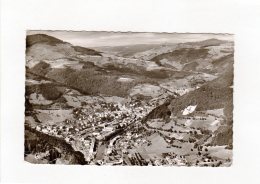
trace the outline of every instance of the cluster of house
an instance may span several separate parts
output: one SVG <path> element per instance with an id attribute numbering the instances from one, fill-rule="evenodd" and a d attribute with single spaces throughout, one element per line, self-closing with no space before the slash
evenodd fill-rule
<path id="1" fill-rule="evenodd" d="M 39 124 L 35 127 L 37 131 L 47 134 L 62 138 L 67 142 L 71 144 L 74 148 L 83 152 L 87 158 L 87 160 L 93 159 L 95 155 L 94 149 L 95 141 L 103 140 L 110 135 L 114 133 L 118 130 L 128 126 L 137 122 L 141 122 L 142 117 L 143 117 L 147 114 L 149 109 L 149 105 L 145 106 L 139 104 L 135 102 L 130 102 L 127 104 L 119 104 L 107 103 L 103 102 L 103 103 L 92 104 L 92 110 L 90 111 L 85 108 L 77 108 L 73 110 L 73 119 L 67 119 L 63 122 L 52 124 Z M 125 151 L 127 147 L 117 146 L 111 143 L 110 148 L 111 152 L 124 148 Z M 123 140 L 126 140 L 125 145 L 127 145 L 126 142 L 132 140 L 132 135 L 128 134 Z M 128 137 L 128 140 L 124 139 Z"/>
<path id="2" fill-rule="evenodd" d="M 151 141 L 146 138 L 157 131 L 171 147 L 182 148 L 178 145 L 174 145 L 175 141 L 190 142 L 189 135 L 201 134 L 200 130 L 196 128 L 190 127 L 190 131 L 181 132 L 181 128 L 177 130 L 174 128 L 166 129 L 151 127 L 146 124 L 148 130 L 145 135 L 140 131 L 139 127 L 143 127 L 141 121 L 151 108 L 150 104 L 145 105 L 130 101 L 130 102 L 126 104 L 102 103 L 92 104 L 91 111 L 86 108 L 77 108 L 73 110 L 73 119 L 68 119 L 63 122 L 50 125 L 52 124 L 39 124 L 35 127 L 37 131 L 56 136 L 62 138 L 73 146 L 77 151 L 81 151 L 85 156 L 86 160 L 93 163 L 100 162 L 113 165 L 125 164 L 126 159 L 129 163 L 127 164 L 136 165 L 185 165 L 189 164 L 184 156 L 176 155 L 168 155 L 162 158 L 157 158 L 144 160 L 140 154 L 130 156 L 129 150 L 133 150 L 144 145 L 149 146 L 151 145 Z M 95 160 L 98 144 L 103 141 L 112 134 L 116 133 L 119 130 L 125 129 L 125 133 L 119 136 L 113 136 L 114 138 L 110 139 L 108 144 L 104 150 L 104 156 L 102 160 Z M 176 122 L 173 127 L 179 126 L 182 127 L 187 128 L 184 122 L 180 124 Z M 167 136 L 169 132 L 173 136 Z"/>

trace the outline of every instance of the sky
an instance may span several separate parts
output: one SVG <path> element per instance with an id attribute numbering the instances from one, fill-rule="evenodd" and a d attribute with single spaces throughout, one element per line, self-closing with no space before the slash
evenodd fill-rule
<path id="1" fill-rule="evenodd" d="M 233 40 L 233 35 L 227 34 L 220 34 L 202 33 L 204 34 L 196 33 L 193 34 L 189 33 L 164 33 L 142 32 L 105 32 L 83 31 L 27 31 L 27 35 L 36 34 L 40 33 L 49 35 L 70 43 L 76 45 L 86 47 L 92 47 L 115 46 L 119 46 L 141 44 L 164 44 L 168 43 L 171 44 L 187 42 L 200 41 L 213 38 L 224 40 Z"/>

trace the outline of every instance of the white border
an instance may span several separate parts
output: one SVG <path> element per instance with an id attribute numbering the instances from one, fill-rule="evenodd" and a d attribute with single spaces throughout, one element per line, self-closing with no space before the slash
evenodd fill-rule
<path id="1" fill-rule="evenodd" d="M 218 183 L 222 182 L 237 183 L 260 183 L 259 175 L 260 167 L 260 151 L 259 136 L 260 124 L 258 115 L 260 111 L 259 96 L 260 92 L 259 51 L 260 31 L 259 27 L 260 7 L 260 1 L 254 0 L 218 0 L 214 1 L 204 0 L 101 0 L 75 0 L 71 1 L 61 0 L 1 0 L 1 7 L 1 179 L 6 182 L 58 182 L 113 183 L 159 183 L 163 182 L 178 183 Z M 234 161 L 232 167 L 228 168 L 149 167 L 115 167 L 39 165 L 29 164 L 23 161 L 24 92 L 25 68 L 25 35 L 27 29 L 58 30 L 118 31 L 181 32 L 194 32 L 235 33 L 235 61 L 234 126 Z"/>

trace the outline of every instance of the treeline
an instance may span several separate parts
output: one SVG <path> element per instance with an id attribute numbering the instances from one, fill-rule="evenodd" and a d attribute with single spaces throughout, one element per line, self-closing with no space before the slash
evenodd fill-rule
<path id="1" fill-rule="evenodd" d="M 87 55 L 102 56 L 101 53 L 95 50 L 79 46 L 72 46 L 76 52 L 80 52 L 82 54 Z"/>
<path id="2" fill-rule="evenodd" d="M 26 47 L 29 47 L 37 43 L 44 43 L 54 46 L 57 44 L 64 43 L 63 41 L 54 37 L 44 34 L 35 34 L 33 35 L 28 35 L 26 38 Z"/>
<path id="3" fill-rule="evenodd" d="M 162 118 L 167 120 L 171 115 L 171 112 L 169 108 L 168 109 L 168 105 L 171 103 L 168 101 L 164 103 L 165 104 L 160 105 L 152 110 L 149 114 L 142 119 L 142 123 L 146 123 L 149 119 L 153 119 Z"/>
<path id="4" fill-rule="evenodd" d="M 133 81 L 125 82 L 125 83 L 118 81 L 118 77 L 122 75 L 115 73 L 109 73 L 98 70 L 96 68 L 88 67 L 90 68 L 85 68 L 81 70 L 73 70 L 68 68 L 64 69 L 54 69 L 47 74 L 46 76 L 56 81 L 64 84 L 70 87 L 79 91 L 84 94 L 90 95 L 103 94 L 116 96 L 125 97 L 128 93 L 131 88 L 138 84 L 145 83 L 154 83 L 154 81 L 150 79 L 141 76 Z"/>
<path id="5" fill-rule="evenodd" d="M 175 73 L 175 71 L 168 69 L 160 69 L 148 71 L 143 67 L 135 64 L 129 63 L 125 65 L 124 64 L 112 63 L 108 63 L 104 65 L 105 68 L 111 71 L 117 71 L 121 73 L 122 74 L 131 74 L 140 75 L 151 78 L 152 79 L 163 79 L 167 78 L 171 76 Z"/>
<path id="6" fill-rule="evenodd" d="M 171 52 L 162 54 L 155 57 L 150 60 L 155 61 L 159 61 L 163 59 L 174 60 L 180 61 L 182 63 L 188 63 L 193 61 L 194 60 L 198 59 L 202 59 L 208 56 L 208 49 L 206 48 L 194 49 L 196 48 L 179 48 L 181 49 L 177 49 Z"/>
<path id="7" fill-rule="evenodd" d="M 233 125 L 228 125 L 225 127 L 219 127 L 218 131 L 217 129 L 215 134 L 216 134 L 213 138 L 212 143 L 211 141 L 211 145 L 215 146 L 216 145 L 225 145 L 229 146 L 226 148 L 232 149 L 233 147 Z"/>
<path id="8" fill-rule="evenodd" d="M 56 100 L 61 97 L 63 93 L 62 92 L 62 91 L 57 88 L 54 84 L 50 83 L 45 83 L 47 84 L 42 84 L 39 86 L 40 90 L 41 94 L 42 92 L 43 97 L 47 99 L 48 100 Z"/>
<path id="9" fill-rule="evenodd" d="M 234 53 L 233 53 L 231 54 L 230 54 L 226 56 L 220 57 L 222 58 L 217 59 L 212 62 L 213 66 L 213 72 L 220 73 L 226 72 L 225 71 L 230 69 L 230 67 L 233 67 L 234 61 Z"/>
<path id="10" fill-rule="evenodd" d="M 49 64 L 45 62 L 42 61 L 37 64 L 31 69 L 28 69 L 27 67 L 27 71 L 30 72 L 32 71 L 33 73 L 43 76 L 47 74 L 51 69 L 50 64 Z"/>
<path id="11" fill-rule="evenodd" d="M 192 63 L 185 64 L 183 68 L 183 70 L 188 71 L 196 71 L 196 68 L 199 64 L 196 62 L 190 62 Z"/>
<path id="12" fill-rule="evenodd" d="M 109 65 L 107 69 L 112 72 L 109 72 L 88 62 L 81 70 L 76 70 L 69 68 L 60 68 L 50 69 L 49 64 L 44 62 L 40 62 L 30 70 L 29 68 L 27 72 L 35 74 L 52 81 L 53 83 L 62 84 L 67 86 L 78 91 L 83 94 L 88 95 L 104 94 L 109 95 L 124 97 L 128 94 L 129 90 L 135 86 L 135 85 L 144 83 L 157 84 L 156 79 L 152 79 L 145 75 L 140 71 L 135 72 L 127 69 L 122 68 L 117 70 Z M 44 90 L 47 94 L 47 99 L 52 99 L 61 95 L 57 91 L 54 86 L 49 86 L 55 88 L 51 89 L 47 89 L 48 85 L 44 85 L 40 90 Z M 135 80 L 127 82 L 121 82 L 117 80 L 123 74 L 127 74 L 134 75 Z M 147 72 L 147 75 L 151 75 L 155 78 L 157 77 L 152 73 Z M 161 73 L 156 76 L 160 78 Z M 49 92 L 55 92 L 50 95 Z M 161 71 L 155 71 L 159 73 Z"/>
<path id="13" fill-rule="evenodd" d="M 34 93 L 38 94 L 42 94 L 45 99 L 50 100 L 55 100 L 59 99 L 62 95 L 64 90 L 62 90 L 62 87 L 60 87 L 52 83 L 43 83 L 41 84 L 40 84 L 28 86 L 25 87 L 25 94 L 28 98 L 30 95 L 30 94 Z"/>
<path id="14" fill-rule="evenodd" d="M 180 115 L 182 110 L 184 110 L 187 106 L 192 105 L 197 105 L 196 111 L 203 111 L 207 110 L 214 109 L 224 108 L 224 110 L 227 120 L 230 121 L 234 118 L 232 117 L 233 105 L 233 89 L 229 86 L 233 86 L 233 67 L 230 67 L 223 75 L 216 79 L 212 81 L 210 81 L 205 84 L 200 88 L 190 92 L 182 96 L 177 97 L 172 99 L 164 104 L 159 106 L 151 111 L 144 119 L 145 122 L 147 119 L 160 118 L 166 118 L 172 113 L 175 115 Z"/>
<path id="15" fill-rule="evenodd" d="M 230 110 L 233 109 L 233 88 L 229 87 L 233 85 L 233 65 L 230 65 L 222 75 L 216 79 L 213 80 L 208 82 L 199 88 L 186 94 L 171 101 L 171 110 L 174 114 L 178 113 L 189 105 L 197 105 L 196 111 L 202 111 L 212 109 L 216 109 L 228 107 L 230 112 Z"/>
<path id="16" fill-rule="evenodd" d="M 128 91 L 129 90 L 133 87 L 135 86 L 136 82 L 134 81 L 127 83 L 122 83 L 117 81 L 117 76 L 109 75 L 105 75 L 102 73 L 94 70 L 88 69 L 84 69 L 86 70 L 76 71 L 71 73 L 67 76 L 66 81 L 65 80 L 66 85 L 71 86 L 78 88 L 80 88 L 84 93 L 93 94 L 91 95 L 99 94 L 103 94 L 119 96 L 123 97 L 127 95 Z"/>
<path id="17" fill-rule="evenodd" d="M 233 92 L 231 88 L 215 88 L 215 89 L 208 86 L 204 86 L 197 90 L 193 91 L 176 99 L 171 102 L 171 110 L 174 114 L 178 114 L 188 106 L 191 105 L 197 105 L 197 106 L 196 110 L 200 111 L 204 111 L 206 110 L 223 108 L 233 97 Z"/>
<path id="18" fill-rule="evenodd" d="M 85 160 L 84 156 L 81 152 L 77 151 L 74 150 L 70 144 L 66 143 L 66 141 L 60 138 L 59 138 L 42 133 L 32 128 L 27 125 L 25 125 L 25 137 L 24 146 L 25 156 L 29 154 L 44 153 L 49 150 L 49 156 L 45 159 L 49 159 L 49 163 L 54 163 L 56 162 L 52 162 L 58 158 L 61 158 L 69 162 L 69 164 L 79 164 L 83 165 L 88 163 Z"/>

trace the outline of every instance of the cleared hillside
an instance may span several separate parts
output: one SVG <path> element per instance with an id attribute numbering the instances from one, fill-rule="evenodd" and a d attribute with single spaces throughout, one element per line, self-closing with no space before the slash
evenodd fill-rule
<path id="1" fill-rule="evenodd" d="M 48 54 L 51 55 L 55 55 L 55 52 L 59 52 L 57 54 L 60 56 L 64 55 L 65 56 L 74 56 L 79 54 L 86 55 L 94 55 L 101 56 L 100 52 L 99 52 L 95 50 L 79 46 L 74 46 L 69 43 L 63 41 L 54 37 L 48 35 L 42 34 L 37 34 L 33 35 L 28 35 L 26 38 L 26 50 L 27 56 L 31 55 L 35 57 L 35 56 L 40 55 L 47 56 Z M 46 55 L 43 55 L 43 51 L 46 52 Z M 47 60 L 47 57 L 43 58 Z"/>

